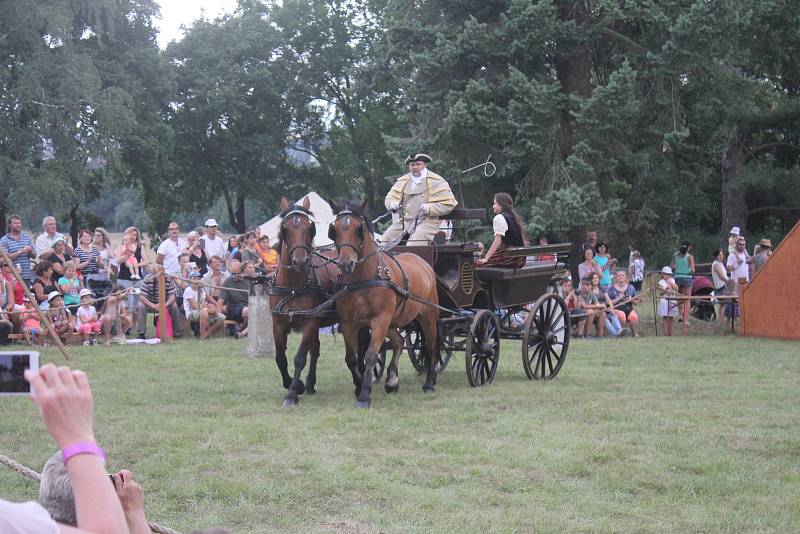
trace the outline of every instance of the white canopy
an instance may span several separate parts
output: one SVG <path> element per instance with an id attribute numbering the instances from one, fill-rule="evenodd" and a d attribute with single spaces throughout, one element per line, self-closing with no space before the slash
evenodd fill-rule
<path id="1" fill-rule="evenodd" d="M 316 227 L 316 233 L 314 241 L 314 246 L 319 247 L 332 244 L 332 242 L 328 237 L 328 231 L 329 225 L 334 221 L 335 216 L 331 207 L 326 200 L 316 193 L 312 191 L 298 199 L 294 204 L 297 205 L 302 205 L 303 200 L 308 197 L 310 201 L 310 211 L 312 212 Z M 281 220 L 280 216 L 276 216 L 259 226 L 263 235 L 267 235 L 270 240 L 270 245 L 273 246 L 277 243 L 280 224 Z M 380 235 L 376 234 L 376 239 L 380 239 Z"/>

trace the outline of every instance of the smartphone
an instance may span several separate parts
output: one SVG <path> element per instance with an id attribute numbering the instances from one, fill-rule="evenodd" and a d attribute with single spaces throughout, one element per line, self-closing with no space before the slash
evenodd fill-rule
<path id="1" fill-rule="evenodd" d="M 18 352 L 0 352 L 0 396 L 25 396 L 31 394 L 31 387 L 24 377 L 24 373 L 25 369 L 30 369 L 37 372 L 39 368 L 39 353 L 34 351 L 20 351 Z"/>

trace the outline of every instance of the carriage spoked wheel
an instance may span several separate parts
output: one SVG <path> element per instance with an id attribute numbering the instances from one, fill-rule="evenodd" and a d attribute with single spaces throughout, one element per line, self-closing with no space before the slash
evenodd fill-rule
<path id="1" fill-rule="evenodd" d="M 386 359 L 387 351 L 391 349 L 390 343 L 385 340 L 378 353 L 378 358 L 373 369 L 373 381 L 377 382 L 381 380 L 386 366 Z M 361 373 L 363 373 L 366 367 L 365 355 L 367 346 L 370 340 L 371 330 L 365 327 L 359 334 L 358 366 Z"/>
<path id="2" fill-rule="evenodd" d="M 556 294 L 545 294 L 538 299 L 531 310 L 526 321 L 522 343 L 522 359 L 527 378 L 534 380 L 549 380 L 555 378 L 562 366 L 567 354 L 570 336 L 570 319 L 566 304 L 562 297 Z"/>
<path id="3" fill-rule="evenodd" d="M 479 311 L 472 320 L 465 342 L 465 350 L 466 370 L 469 383 L 472 387 L 479 387 L 492 382 L 497 370 L 500 352 L 500 327 L 498 318 L 492 311 L 484 309 Z"/>
<path id="4" fill-rule="evenodd" d="M 404 347 L 415 370 L 420 374 L 427 372 L 427 368 L 428 362 L 424 347 L 424 337 L 418 323 L 415 321 L 405 327 L 404 332 Z M 437 326 L 437 341 L 436 371 L 439 375 L 448 364 L 453 351 L 453 347 L 455 342 L 453 334 L 445 335 L 441 326 Z"/>

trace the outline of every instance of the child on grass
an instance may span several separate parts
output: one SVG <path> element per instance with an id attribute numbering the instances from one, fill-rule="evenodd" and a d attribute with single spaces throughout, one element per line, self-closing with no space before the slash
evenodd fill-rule
<path id="1" fill-rule="evenodd" d="M 50 307 L 48 313 L 52 322 L 57 335 L 71 334 L 74 330 L 74 318 L 68 309 L 64 307 L 64 303 L 62 295 L 58 291 L 49 292 L 48 299 Z"/>
<path id="2" fill-rule="evenodd" d="M 96 309 L 92 304 L 92 299 L 93 295 L 90 289 L 82 289 L 80 292 L 80 300 L 81 304 L 76 313 L 78 321 L 78 332 L 83 335 L 83 345 L 96 344 L 101 328 L 101 323 Z"/>
<path id="3" fill-rule="evenodd" d="M 38 344 L 41 330 L 41 317 L 34 307 L 34 306 L 27 296 L 23 298 L 23 303 L 25 310 L 21 315 L 22 327 L 22 332 L 28 345 Z"/>
<path id="4" fill-rule="evenodd" d="M 665 266 L 661 272 L 661 279 L 658 283 L 659 292 L 662 298 L 660 299 L 658 311 L 663 320 L 665 336 L 672 336 L 673 332 L 674 318 L 678 316 L 679 310 L 678 302 L 675 300 L 669 300 L 664 297 L 673 297 L 678 295 L 678 286 L 673 276 L 673 272 L 670 266 Z"/>

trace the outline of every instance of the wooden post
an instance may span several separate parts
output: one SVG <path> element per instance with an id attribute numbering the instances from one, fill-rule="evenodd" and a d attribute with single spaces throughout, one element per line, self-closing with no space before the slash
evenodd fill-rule
<path id="1" fill-rule="evenodd" d="M 157 275 L 158 292 L 159 304 L 158 303 L 159 311 L 158 331 L 157 334 L 162 343 L 170 340 L 166 330 L 166 324 L 167 318 L 165 278 L 166 276 L 164 272 L 160 271 Z M 173 329 L 176 327 L 173 324 Z"/>
<path id="2" fill-rule="evenodd" d="M 650 290 L 651 288 L 651 296 L 653 304 L 654 318 L 654 322 L 655 336 L 658 337 L 658 320 L 657 303 L 657 299 L 655 286 L 651 285 Z"/>
<path id="3" fill-rule="evenodd" d="M 248 304 L 248 343 L 246 351 L 246 357 L 254 357 L 275 358 L 275 349 L 273 331 L 272 316 L 269 299 L 269 296 L 265 293 L 263 285 L 254 285 L 255 288 L 262 288 L 261 291 L 256 290 L 254 295 L 252 290 Z"/>
<path id="4" fill-rule="evenodd" d="M 33 303 L 34 307 L 39 314 L 47 329 L 62 354 L 66 360 L 70 359 L 65 347 L 57 333 L 54 326 L 51 322 L 48 314 L 42 312 L 35 297 L 31 292 L 21 275 L 13 266 L 13 262 L 2 247 L 0 247 L 0 253 L 7 264 L 12 267 L 12 271 L 17 281 L 23 288 L 25 294 L 29 300 Z M 13 294 L 8 297 L 13 299 Z"/>

